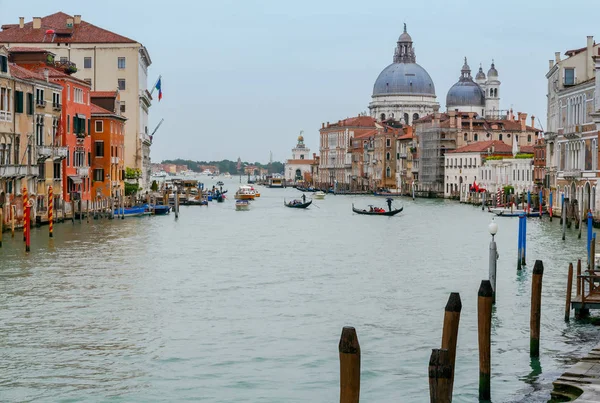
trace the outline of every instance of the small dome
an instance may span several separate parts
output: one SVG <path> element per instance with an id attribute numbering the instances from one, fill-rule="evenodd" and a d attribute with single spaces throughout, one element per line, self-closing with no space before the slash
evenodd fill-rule
<path id="1" fill-rule="evenodd" d="M 494 77 L 498 77 L 498 71 L 496 70 L 494 62 L 492 60 L 492 63 L 490 69 L 488 70 L 488 74 L 487 74 L 489 78 Z"/>
<path id="2" fill-rule="evenodd" d="M 374 85 L 373 92 L 373 96 L 392 94 L 423 94 L 435 96 L 435 89 L 434 84 L 430 76 L 424 68 L 415 63 L 392 63 L 383 70 L 378 77 Z"/>
<path id="3" fill-rule="evenodd" d="M 400 37 L 399 36 L 398 42 L 412 42 L 412 38 L 411 37 L 407 32 L 406 24 L 404 24 L 404 30 Z"/>
<path id="4" fill-rule="evenodd" d="M 486 76 L 482 69 L 482 66 L 480 65 L 478 72 L 476 75 L 476 80 L 485 80 L 486 78 Z"/>
<path id="5" fill-rule="evenodd" d="M 479 85 L 472 81 L 459 81 L 451 87 L 447 94 L 446 103 L 448 110 L 454 109 L 452 107 L 469 106 L 485 106 L 485 96 L 484 92 Z"/>

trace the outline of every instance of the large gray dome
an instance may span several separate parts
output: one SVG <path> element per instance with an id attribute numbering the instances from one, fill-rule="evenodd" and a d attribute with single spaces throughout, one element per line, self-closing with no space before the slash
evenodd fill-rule
<path id="1" fill-rule="evenodd" d="M 446 103 L 448 110 L 455 106 L 485 106 L 485 96 L 484 92 L 480 86 L 472 81 L 459 81 L 451 87 L 447 94 Z"/>
<path id="2" fill-rule="evenodd" d="M 392 63 L 383 70 L 378 77 L 374 85 L 373 92 L 373 96 L 382 95 L 389 95 L 393 94 L 404 95 L 422 94 L 435 96 L 435 89 L 433 81 L 425 69 L 415 63 Z"/>

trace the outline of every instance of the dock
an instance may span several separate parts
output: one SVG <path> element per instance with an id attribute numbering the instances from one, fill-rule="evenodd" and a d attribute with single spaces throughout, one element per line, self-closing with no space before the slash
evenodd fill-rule
<path id="1" fill-rule="evenodd" d="M 588 355 L 584 357 L 576 364 L 571 367 L 564 373 L 553 383 L 554 387 L 550 397 L 558 401 L 574 401 L 582 403 L 600 402 L 600 344 L 592 349 Z"/>

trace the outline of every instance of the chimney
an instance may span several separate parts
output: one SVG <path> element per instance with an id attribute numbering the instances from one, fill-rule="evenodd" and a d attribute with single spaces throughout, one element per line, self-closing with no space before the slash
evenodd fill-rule
<path id="1" fill-rule="evenodd" d="M 455 128 L 456 126 L 456 112 L 454 111 L 448 111 L 448 113 L 450 120 L 450 128 Z"/>
<path id="2" fill-rule="evenodd" d="M 592 59 L 594 43 L 593 36 L 587 36 L 587 43 L 586 66 L 587 78 L 588 80 L 594 78 L 594 63 Z"/>
<path id="3" fill-rule="evenodd" d="M 71 17 L 70 17 L 66 19 L 66 27 L 68 28 L 72 28 L 74 23 L 74 19 Z"/>
<path id="4" fill-rule="evenodd" d="M 474 114 L 473 112 L 469 112 L 468 114 L 469 120 L 469 129 L 472 133 L 473 129 L 473 120 Z"/>
<path id="5" fill-rule="evenodd" d="M 40 29 L 41 27 L 41 17 L 33 17 L 33 29 Z"/>
<path id="6" fill-rule="evenodd" d="M 74 23 L 75 25 L 79 25 L 81 22 L 81 15 L 74 15 Z"/>
<path id="7" fill-rule="evenodd" d="M 330 123 L 331 122 L 327 122 L 327 127 L 329 127 Z"/>
<path id="8" fill-rule="evenodd" d="M 550 59 L 549 62 L 549 70 L 553 68 L 552 67 L 554 66 L 554 60 Z"/>
<path id="9" fill-rule="evenodd" d="M 458 113 L 458 109 L 456 109 L 456 126 L 459 131 L 462 130 L 462 115 L 459 111 Z"/>
<path id="10" fill-rule="evenodd" d="M 322 122 L 322 129 L 325 128 L 325 124 L 326 123 Z"/>
<path id="11" fill-rule="evenodd" d="M 531 117 L 531 127 L 534 128 L 535 128 L 535 117 L 533 114 Z"/>
<path id="12" fill-rule="evenodd" d="M 528 114 L 519 112 L 518 114 L 521 128 L 521 131 L 524 132 L 526 131 L 526 119 Z"/>
<path id="13" fill-rule="evenodd" d="M 24 17 L 19 17 L 19 28 L 23 28 L 24 26 Z"/>
<path id="14" fill-rule="evenodd" d="M 45 77 L 46 82 L 49 82 L 49 73 L 48 69 L 44 69 L 43 73 L 44 79 Z"/>
<path id="15" fill-rule="evenodd" d="M 561 59 L 560 52 L 555 52 L 555 62 L 558 63 L 562 60 Z"/>

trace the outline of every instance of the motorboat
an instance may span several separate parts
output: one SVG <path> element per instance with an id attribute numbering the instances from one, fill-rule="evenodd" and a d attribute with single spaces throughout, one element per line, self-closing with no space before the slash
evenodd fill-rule
<path id="1" fill-rule="evenodd" d="M 321 200 L 325 198 L 326 194 L 325 192 L 321 191 L 317 191 L 313 196 L 314 199 Z"/>
<path id="2" fill-rule="evenodd" d="M 235 207 L 237 211 L 245 211 L 249 210 L 250 204 L 248 200 L 236 200 Z"/>
<path id="3" fill-rule="evenodd" d="M 236 200 L 254 200 L 256 196 L 256 192 L 252 186 L 244 185 L 240 185 L 242 186 L 239 186 L 238 190 L 235 195 Z"/>

